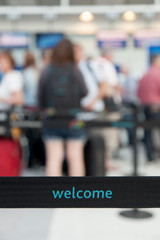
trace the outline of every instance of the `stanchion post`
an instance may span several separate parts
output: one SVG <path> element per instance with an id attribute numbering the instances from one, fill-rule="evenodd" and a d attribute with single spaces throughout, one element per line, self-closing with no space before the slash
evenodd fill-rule
<path id="1" fill-rule="evenodd" d="M 133 108 L 134 127 L 133 128 L 133 176 L 138 176 L 138 165 L 137 156 L 138 158 L 137 153 L 138 155 L 137 148 L 137 128 L 138 114 L 138 110 L 137 106 L 134 105 Z"/>
<path id="2" fill-rule="evenodd" d="M 137 142 L 137 134 L 138 112 L 138 106 L 134 105 L 133 106 L 133 113 L 134 117 L 133 122 L 134 120 L 133 135 L 133 175 L 134 177 L 138 176 L 138 159 Z M 141 211 L 137 209 L 133 209 L 133 210 L 124 211 L 120 212 L 120 215 L 124 217 L 135 219 L 143 219 L 152 217 L 152 214 L 148 212 L 144 211 Z"/>

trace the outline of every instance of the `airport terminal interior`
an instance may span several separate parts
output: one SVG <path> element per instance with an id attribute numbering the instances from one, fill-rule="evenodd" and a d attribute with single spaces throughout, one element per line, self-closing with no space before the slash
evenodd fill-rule
<path id="1" fill-rule="evenodd" d="M 0 177 L 5 176 L 15 177 L 76 176 L 116 177 L 121 176 L 160 176 L 160 21 L 160 0 L 15 0 L 0 0 Z M 66 209 L 0 209 L 0 240 L 60 240 L 64 239 L 77 240 L 83 239 L 88 240 L 104 239 L 113 240 L 121 239 L 126 240 L 141 240 L 160 239 L 159 223 L 160 217 L 160 209 L 145 209 L 153 215 L 149 218 L 128 218 L 120 215 L 121 209 L 83 209 L 70 208 Z"/>

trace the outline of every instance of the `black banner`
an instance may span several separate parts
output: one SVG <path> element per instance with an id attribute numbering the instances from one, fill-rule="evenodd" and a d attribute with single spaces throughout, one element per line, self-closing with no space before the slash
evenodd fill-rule
<path id="1" fill-rule="evenodd" d="M 160 177 L 22 177 L 18 178 L 4 177 L 0 177 L 0 208 L 160 208 Z"/>

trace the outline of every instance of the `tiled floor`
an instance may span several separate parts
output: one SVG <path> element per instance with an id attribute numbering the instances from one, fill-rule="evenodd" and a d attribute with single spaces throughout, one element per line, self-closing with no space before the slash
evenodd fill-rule
<path id="1" fill-rule="evenodd" d="M 46 210 L 42 209 L 41 210 L 29 209 L 24 210 L 24 209 L 15 210 L 11 209 L 9 210 L 5 209 L 0 211 L 0 240 L 62 240 L 66 239 L 75 240 L 95 240 L 99 239 L 104 240 L 108 239 L 109 240 L 152 240 L 160 240 L 160 230 L 159 226 L 160 216 L 160 209 L 153 209 L 155 210 L 148 209 L 147 212 L 153 213 L 153 217 L 149 219 L 137 220 L 124 218 L 119 215 L 120 209 L 50 209 Z"/>
<path id="2" fill-rule="evenodd" d="M 47 238 L 50 227 L 50 225 L 53 215 L 53 210 L 35 209 L 1 209 L 0 212 L 0 239 L 3 240 L 46 240 Z"/>
<path id="3" fill-rule="evenodd" d="M 73 240 L 98 240 L 96 239 L 105 240 L 152 240 L 160 240 L 160 209 L 148 209 L 147 211 L 153 213 L 153 217 L 149 219 L 137 220 L 124 218 L 119 215 L 120 209 L 46 209 L 9 209 L 0 209 L 0 240 L 62 240 L 66 239 Z M 124 148 L 120 151 L 119 158 L 114 160 L 114 164 L 118 167 L 116 171 L 108 172 L 107 176 L 120 176 L 129 175 L 133 173 L 132 150 L 128 148 Z M 138 173 L 142 175 L 160 175 L 160 160 L 157 160 L 154 164 L 148 165 L 145 158 L 143 147 L 139 144 L 138 150 L 139 160 L 138 169 Z M 26 170 L 23 174 L 23 176 L 40 176 L 44 175 L 44 168 L 37 169 L 32 170 Z"/>
<path id="4" fill-rule="evenodd" d="M 136 220 L 124 218 L 119 215 L 120 210 L 110 209 L 60 209 L 58 210 L 54 210 L 52 220 L 50 224 L 50 228 L 49 233 L 47 240 L 61 240 L 65 239 L 76 240 L 74 239 L 81 240 L 98 240 L 96 239 L 104 240 L 108 239 L 109 240 L 152 240 L 160 240 L 160 230 L 159 226 L 160 216 L 160 209 L 152 210 L 147 210 L 155 215 L 152 218 L 143 220 Z"/>

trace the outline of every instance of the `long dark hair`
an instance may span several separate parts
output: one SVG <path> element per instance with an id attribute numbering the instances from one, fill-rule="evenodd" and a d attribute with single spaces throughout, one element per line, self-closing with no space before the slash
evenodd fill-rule
<path id="1" fill-rule="evenodd" d="M 64 65 L 68 63 L 73 63 L 74 65 L 75 61 L 73 45 L 70 40 L 66 39 L 64 39 L 56 45 L 53 50 L 53 63 L 59 65 Z"/>

